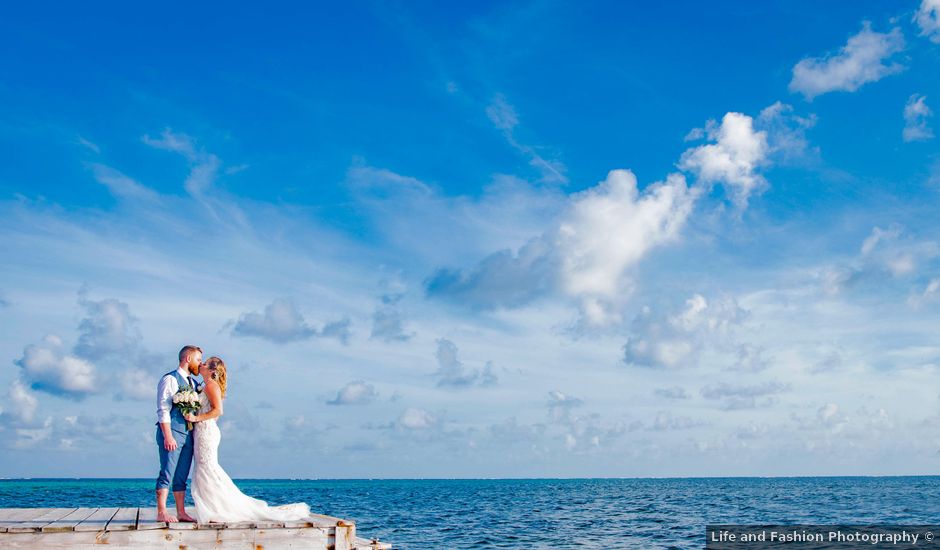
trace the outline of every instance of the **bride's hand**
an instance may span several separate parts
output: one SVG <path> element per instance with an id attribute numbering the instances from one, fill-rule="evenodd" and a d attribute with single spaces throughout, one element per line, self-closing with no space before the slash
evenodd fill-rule
<path id="1" fill-rule="evenodd" d="M 183 416 L 186 421 L 194 423 L 198 422 L 197 416 L 192 414 L 184 414 Z"/>

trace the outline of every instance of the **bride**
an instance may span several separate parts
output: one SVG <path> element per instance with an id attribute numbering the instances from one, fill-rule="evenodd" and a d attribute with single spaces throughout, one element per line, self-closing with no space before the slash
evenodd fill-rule
<path id="1" fill-rule="evenodd" d="M 205 381 L 205 389 L 200 395 L 201 407 L 197 415 L 185 415 L 186 420 L 194 423 L 194 469 L 192 487 L 196 518 L 199 523 L 253 521 L 261 520 L 276 521 L 293 521 L 305 519 L 310 515 L 310 508 L 305 502 L 279 506 L 271 506 L 261 500 L 250 497 L 242 493 L 218 463 L 218 450 L 221 434 L 215 420 L 223 414 L 223 402 L 227 383 L 225 363 L 219 357 L 212 357 L 200 366 L 200 374 Z"/>

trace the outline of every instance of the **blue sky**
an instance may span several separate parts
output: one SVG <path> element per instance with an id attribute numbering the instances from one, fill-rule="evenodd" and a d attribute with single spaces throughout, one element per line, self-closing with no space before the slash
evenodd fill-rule
<path id="1" fill-rule="evenodd" d="M 0 355 L 0 470 L 6 476 L 150 476 L 155 468 L 153 393 L 181 345 L 193 342 L 230 364 L 230 393 L 223 421 L 222 463 L 237 477 L 474 477 L 891 474 L 934 473 L 939 450 L 938 331 L 940 316 L 940 161 L 933 114 L 940 94 L 940 3 L 918 2 L 662 4 L 591 3 L 280 5 L 266 9 L 208 3 L 164 12 L 125 6 L 14 6 L 0 22 L 0 145 L 9 153 L 0 165 Z"/>

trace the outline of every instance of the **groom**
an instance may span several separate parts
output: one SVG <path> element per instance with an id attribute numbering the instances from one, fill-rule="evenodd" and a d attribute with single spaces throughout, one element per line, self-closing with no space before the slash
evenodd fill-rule
<path id="1" fill-rule="evenodd" d="M 198 374 L 202 358 L 202 351 L 199 347 L 188 345 L 179 350 L 179 368 L 164 375 L 159 382 L 157 390 L 157 420 L 156 441 L 159 449 L 160 469 L 156 482 L 157 521 L 168 522 L 195 522 L 193 518 L 186 513 L 185 508 L 186 487 L 193 456 L 194 437 L 191 431 L 187 430 L 186 422 L 178 407 L 173 407 L 173 397 L 181 387 L 190 386 L 198 390 L 198 383 L 193 377 Z M 167 512 L 166 505 L 169 490 L 172 486 L 177 514 L 173 516 Z"/>

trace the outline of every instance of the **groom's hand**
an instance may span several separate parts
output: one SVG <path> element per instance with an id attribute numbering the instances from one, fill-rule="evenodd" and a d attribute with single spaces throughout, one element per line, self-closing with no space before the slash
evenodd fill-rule
<path id="1" fill-rule="evenodd" d="M 167 452 L 171 452 L 175 451 L 178 445 L 174 437 L 168 437 L 164 436 L 164 446 Z"/>

